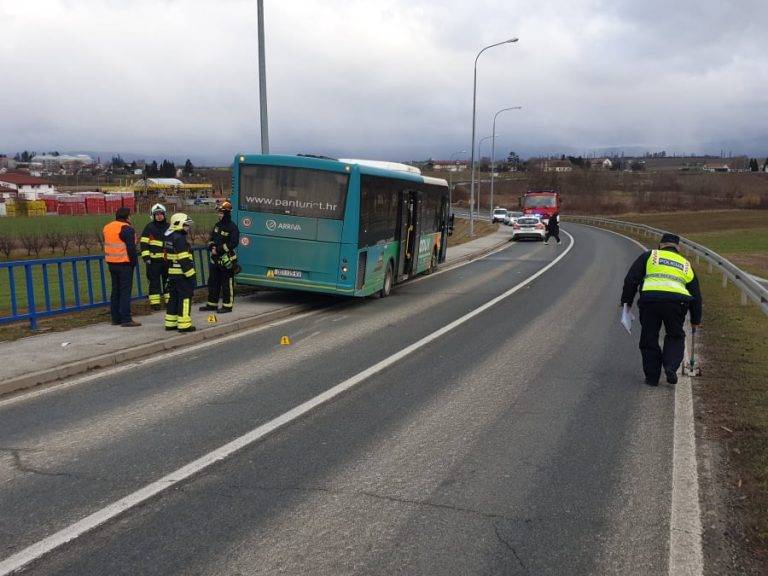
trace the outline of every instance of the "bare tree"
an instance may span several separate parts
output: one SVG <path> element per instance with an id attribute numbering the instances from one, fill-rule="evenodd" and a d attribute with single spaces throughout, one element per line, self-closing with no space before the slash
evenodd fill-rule
<path id="1" fill-rule="evenodd" d="M 55 254 L 56 248 L 60 245 L 61 239 L 61 233 L 54 230 L 50 230 L 44 233 L 45 242 L 51 251 L 51 254 Z"/>
<path id="2" fill-rule="evenodd" d="M 30 256 L 34 252 L 37 259 L 44 245 L 43 237 L 35 233 L 29 233 L 21 235 L 21 241 L 22 245 L 27 251 L 27 255 Z"/>
<path id="3" fill-rule="evenodd" d="M 4 234 L 0 234 L 0 251 L 4 256 L 6 260 L 10 260 L 11 254 L 16 247 L 16 241 L 12 236 Z"/>
<path id="4" fill-rule="evenodd" d="M 104 244 L 104 238 L 103 234 L 101 230 L 97 230 L 99 231 L 93 231 L 91 235 L 92 241 L 93 239 L 95 243 L 99 245 L 100 251 L 103 252 Z"/>
<path id="5" fill-rule="evenodd" d="M 80 228 L 73 233 L 73 239 L 79 251 L 83 252 L 85 248 L 87 248 L 90 243 L 90 236 L 88 232 L 84 229 Z"/>
<path id="6" fill-rule="evenodd" d="M 66 256 L 66 254 L 73 241 L 73 237 L 71 233 L 63 233 L 60 240 L 60 244 L 62 251 L 63 256 Z"/>

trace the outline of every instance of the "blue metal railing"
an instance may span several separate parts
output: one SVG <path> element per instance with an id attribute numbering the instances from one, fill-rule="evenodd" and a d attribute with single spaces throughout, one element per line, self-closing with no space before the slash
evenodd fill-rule
<path id="1" fill-rule="evenodd" d="M 111 286 L 107 272 L 108 267 L 102 254 L 70 257 L 0 262 L 0 325 L 20 321 L 28 321 L 32 330 L 37 329 L 37 319 L 72 312 L 110 305 Z M 208 255 L 206 246 L 196 246 L 193 250 L 198 288 L 207 285 Z M 141 262 L 135 269 L 132 300 L 139 300 L 146 297 L 146 283 L 144 266 Z"/>

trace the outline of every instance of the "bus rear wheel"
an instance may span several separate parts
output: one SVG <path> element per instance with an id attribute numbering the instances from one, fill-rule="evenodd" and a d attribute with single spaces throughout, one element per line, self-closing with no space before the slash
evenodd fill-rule
<path id="1" fill-rule="evenodd" d="M 392 262 L 390 261 L 387 266 L 384 279 L 381 290 L 379 292 L 379 296 L 382 298 L 388 297 L 391 293 L 394 282 L 394 275 L 393 271 Z"/>

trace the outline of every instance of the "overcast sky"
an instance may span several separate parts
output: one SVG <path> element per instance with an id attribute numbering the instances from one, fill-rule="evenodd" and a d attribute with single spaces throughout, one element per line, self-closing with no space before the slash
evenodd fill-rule
<path id="1" fill-rule="evenodd" d="M 768 153 L 768 11 L 764 0 L 480 0 L 468 1 L 406 0 L 265 0 L 270 143 L 272 153 L 302 152 L 399 160 L 446 156 L 470 146 L 473 60 L 481 47 L 518 35 L 520 42 L 486 50 L 478 64 L 478 137 L 490 135 L 493 112 L 512 105 L 525 109 L 501 114 L 497 122 L 498 150 L 531 152 L 571 148 L 580 153 L 611 146 L 720 151 L 718 146 L 731 146 L 735 152 Z M 102 151 L 191 157 L 193 161 L 226 163 L 235 153 L 260 151 L 256 1 L 222 0 L 97 0 L 0 0 L 0 153 L 21 150 Z"/>

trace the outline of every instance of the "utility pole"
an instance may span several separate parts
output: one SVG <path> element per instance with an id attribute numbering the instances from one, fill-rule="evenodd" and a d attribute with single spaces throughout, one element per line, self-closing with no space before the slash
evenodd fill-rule
<path id="1" fill-rule="evenodd" d="M 496 125 L 496 119 L 502 112 L 512 110 L 518 110 L 522 108 L 521 106 L 517 106 L 513 107 L 505 108 L 496 112 L 493 121 L 492 136 L 494 137 L 492 140 L 491 163 L 491 172 L 490 195 L 490 209 L 494 210 L 494 180 L 495 158 L 495 147 Z"/>
<path id="2" fill-rule="evenodd" d="M 264 27 L 264 17 L 263 0 L 257 0 L 258 22 L 259 67 L 260 108 L 261 134 L 261 150 L 262 154 L 269 154 L 269 142 L 268 127 L 267 104 L 266 77 L 265 52 Z"/>
<path id="3" fill-rule="evenodd" d="M 471 161 L 470 204 L 470 237 L 474 237 L 474 200 L 475 196 L 474 192 L 475 188 L 475 148 L 476 126 L 476 107 L 477 85 L 477 63 L 480 56 L 488 49 L 505 44 L 518 42 L 518 38 L 515 37 L 508 40 L 487 46 L 480 50 L 477 55 L 474 62 L 473 95 L 472 120 Z"/>

